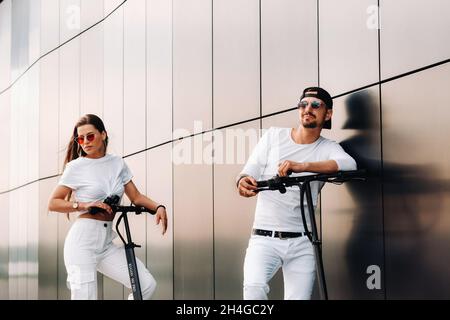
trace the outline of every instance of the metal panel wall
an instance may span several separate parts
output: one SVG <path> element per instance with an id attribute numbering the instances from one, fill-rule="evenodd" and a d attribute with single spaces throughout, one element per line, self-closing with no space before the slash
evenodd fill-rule
<path id="1" fill-rule="evenodd" d="M 10 229 L 9 220 L 9 201 L 10 193 L 6 193 L 4 194 L 0 194 L 0 205 L 3 209 L 2 221 L 2 225 L 0 228 L 0 299 L 3 300 L 9 299 L 9 243 L 9 233 Z"/>
<path id="2" fill-rule="evenodd" d="M 124 5 L 124 154 L 128 154 L 145 149 L 146 131 L 146 41 L 145 35 L 146 29 L 146 0 L 129 0 Z"/>
<path id="3" fill-rule="evenodd" d="M 123 8 L 119 8 L 103 22 L 104 34 L 104 62 L 103 71 L 104 93 L 103 120 L 107 128 L 109 139 L 108 152 L 120 155 L 123 155 Z M 110 11 L 113 9 L 107 6 L 105 1 L 105 11 Z"/>
<path id="4" fill-rule="evenodd" d="M 10 110 L 11 106 L 10 95 L 10 91 L 6 91 L 0 95 L 0 136 L 5 137 L 3 148 L 5 154 L 0 159 L 0 205 L 2 209 L 2 223 L 0 226 L 0 300 L 9 299 L 10 295 L 10 282 L 9 278 L 10 260 L 10 218 L 11 214 L 9 213 L 11 192 L 3 193 L 9 190 L 10 185 L 9 181 L 10 175 L 10 157 L 9 152 L 10 148 L 11 120 Z M 0 91 L 5 89 L 10 83 L 11 45 L 11 0 L 3 1 L 0 5 L 0 56 L 2 57 L 0 60 Z"/>
<path id="5" fill-rule="evenodd" d="M 259 23 L 259 0 L 243 1 L 235 0 L 215 0 L 213 4 L 213 88 L 214 95 L 213 100 L 214 127 L 219 127 L 224 125 L 259 116 L 260 110 L 260 84 Z"/>
<path id="6" fill-rule="evenodd" d="M 214 194 L 214 243 L 215 287 L 215 299 L 232 299 L 241 300 L 243 296 L 243 267 L 245 254 L 251 232 L 255 210 L 256 198 L 241 198 L 236 190 L 235 179 L 242 169 L 250 154 L 259 139 L 259 121 L 254 121 L 244 125 L 232 127 L 214 132 Z"/>
<path id="7" fill-rule="evenodd" d="M 72 216 L 69 221 L 67 218 L 65 213 L 54 213 L 57 217 L 57 248 L 56 252 L 57 256 L 57 294 L 58 300 L 70 300 L 71 295 L 70 291 L 67 286 L 67 271 L 64 262 L 64 244 L 65 238 L 71 226 L 75 220 Z"/>
<path id="8" fill-rule="evenodd" d="M 0 133 L 2 137 L 5 137 L 3 145 L 4 150 L 10 150 L 11 132 L 11 110 L 10 91 L 7 91 L 0 96 Z M 6 154 L 2 157 L 0 157 L 0 193 L 8 191 L 10 186 L 10 158 L 9 154 Z"/>
<path id="9" fill-rule="evenodd" d="M 104 12 L 104 16 L 106 16 L 118 7 L 125 1 L 121 0 L 103 0 L 104 2 L 104 6 L 105 10 Z"/>
<path id="10" fill-rule="evenodd" d="M 26 298 L 32 300 L 37 300 L 39 295 L 38 278 L 39 267 L 38 265 L 39 261 L 38 256 L 39 234 L 39 194 L 39 183 L 33 183 L 27 187 L 26 198 L 22 200 L 27 203 L 27 225 L 26 230 L 27 234 L 26 253 L 26 258 L 27 266 L 26 271 L 27 277 Z"/>
<path id="11" fill-rule="evenodd" d="M 39 79 L 39 162 L 39 177 L 47 177 L 58 173 L 58 143 L 59 93 L 59 52 L 53 52 L 40 60 Z M 53 178 L 52 180 L 43 180 L 39 182 L 38 208 L 38 243 L 36 244 L 38 257 L 37 256 L 38 268 L 36 278 L 38 282 L 38 299 L 57 299 L 57 256 L 56 254 L 58 246 L 57 237 L 58 230 L 57 221 L 57 213 L 49 213 L 47 209 L 49 196 L 53 190 L 56 182 Z M 41 41 L 46 42 L 49 46 L 53 44 L 55 40 L 50 38 L 45 40 L 41 37 Z M 53 14 L 58 14 L 55 19 L 52 15 L 52 19 L 59 23 L 59 10 L 55 13 L 53 9 Z M 56 36 L 56 42 L 59 42 L 59 33 L 57 29 Z M 56 4 L 56 9 L 60 8 Z"/>
<path id="12" fill-rule="evenodd" d="M 381 67 L 382 78 L 385 79 L 418 68 L 450 58 L 450 43 L 443 39 L 448 39 L 450 26 L 450 2 L 444 0 L 416 1 L 400 0 L 398 1 L 381 1 L 380 8 L 381 31 L 380 35 Z"/>
<path id="13" fill-rule="evenodd" d="M 0 157 L 0 205 L 2 209 L 2 223 L 0 226 L 0 299 L 4 300 L 9 298 L 9 265 L 10 257 L 9 253 L 10 239 L 10 213 L 9 209 L 10 205 L 9 199 L 10 195 L 9 188 L 10 165 L 9 164 L 10 161 L 8 153 L 6 156 Z M 10 93 L 8 91 L 0 95 L 0 135 L 5 138 L 3 149 L 9 151 L 10 147 Z"/>
<path id="14" fill-rule="evenodd" d="M 4 0 L 0 5 L 0 91 L 5 89 L 42 55 L 64 42 L 62 47 L 46 56 L 29 70 L 8 90 L 0 95 L 0 131 L 7 140 L 2 147 L 8 155 L 0 160 L 0 192 L 20 188 L 0 195 L 0 203 L 7 214 L 0 232 L 0 298 L 23 299 L 70 299 L 63 259 L 64 239 L 73 220 L 68 221 L 64 214 L 46 214 L 46 205 L 57 178 L 26 185 L 34 180 L 61 173 L 68 140 L 80 113 L 95 113 L 103 117 L 110 136 L 109 152 L 128 155 L 182 136 L 286 109 L 296 104 L 302 88 L 319 83 L 334 95 L 378 81 L 379 66 L 384 79 L 447 59 L 450 52 L 448 40 L 450 6 L 446 0 L 410 1 L 345 0 L 337 4 L 330 0 L 229 1 L 219 0 L 127 0 L 64 0 L 18 1 Z M 449 298 L 450 279 L 447 275 L 449 221 L 445 214 L 450 203 L 446 192 L 448 183 L 447 109 L 450 67 L 443 65 L 381 85 L 372 87 L 335 100 L 333 129 L 322 134 L 341 143 L 370 174 L 370 181 L 339 186 L 327 185 L 322 194 L 324 257 L 330 297 L 336 299 Z M 168 234 L 162 237 L 153 216 L 132 217 L 133 236 L 144 248 L 136 252 L 147 263 L 159 284 L 154 299 L 240 299 L 242 295 L 242 264 L 253 215 L 254 200 L 238 198 L 233 179 L 244 164 L 211 162 L 213 132 L 209 133 L 160 146 L 126 159 L 135 175 L 135 181 L 142 192 L 167 206 L 170 222 Z M 231 130 L 275 126 L 298 126 L 298 111 L 295 110 L 214 133 L 215 160 L 230 152 L 226 148 L 230 138 L 220 136 Z M 125 298 L 122 285 L 99 276 L 99 298 L 120 299 Z M 366 284 L 370 265 L 381 267 L 382 290 L 369 290 Z M 283 298 L 282 278 L 279 272 L 271 283 L 270 299 Z M 96 23 L 121 4 L 120 8 L 104 21 L 76 38 L 70 39 Z M 381 131 L 383 138 L 384 195 L 381 194 Z M 426 101 L 435 107 L 425 113 L 421 101 Z M 382 29 L 378 30 L 378 1 Z M 383 239 L 383 204 L 386 234 Z M 378 31 L 380 35 L 380 58 L 378 54 Z M 190 160 L 179 163 L 183 154 Z M 241 210 L 249 211 L 243 219 Z"/>
<path id="15" fill-rule="evenodd" d="M 180 150 L 185 150 L 189 159 L 187 163 L 178 164 L 174 162 L 174 273 L 174 299 L 212 299 L 214 295 L 213 282 L 213 245 L 212 170 L 211 165 L 203 163 L 203 151 L 205 146 L 211 143 L 212 135 L 206 134 L 183 140 L 174 144 L 173 157 L 180 157 Z M 212 2 L 199 0 L 173 0 L 173 120 L 175 137 L 184 136 L 193 132 L 199 132 L 211 128 L 212 122 L 212 20 Z M 192 188 L 192 181 L 195 181 L 196 187 Z M 187 187 L 190 192 L 186 192 Z"/>
<path id="16" fill-rule="evenodd" d="M 11 77 L 11 81 L 15 80 L 22 74 L 29 64 L 29 45 L 30 47 L 29 38 L 29 15 L 30 5 L 29 0 L 23 1 L 12 1 L 11 6 Z"/>
<path id="17" fill-rule="evenodd" d="M 58 249 L 57 231 L 58 232 L 57 218 L 60 213 L 48 212 L 48 198 L 56 185 L 58 178 L 53 178 L 38 182 L 39 186 L 39 203 L 38 207 L 39 213 L 39 230 L 37 248 L 38 246 L 38 273 L 37 277 L 39 286 L 38 295 L 38 300 L 56 300 L 57 298 L 58 282 L 57 284 L 58 264 L 56 253 Z"/>
<path id="18" fill-rule="evenodd" d="M 9 194 L 9 235 L 8 242 L 9 248 L 8 255 L 9 265 L 8 263 L 9 289 L 9 299 L 25 299 L 25 297 L 19 297 L 19 266 L 18 266 L 20 246 L 18 236 L 19 234 L 18 229 L 19 221 L 18 223 L 19 218 L 22 214 L 20 206 L 25 202 L 19 202 L 19 195 L 20 189 L 17 190 L 11 191 L 7 194 Z M 14 215 L 13 217 L 12 212 L 11 208 L 14 208 Z"/>
<path id="19" fill-rule="evenodd" d="M 39 142 L 39 177 L 47 177 L 58 173 L 58 138 L 59 96 L 59 52 L 53 52 L 40 60 L 39 85 Z"/>
<path id="20" fill-rule="evenodd" d="M 316 0 L 299 1 L 295 0 L 280 0 L 276 1 L 266 0 L 261 0 L 261 41 L 262 113 L 267 114 L 285 109 L 296 104 L 301 88 L 317 84 L 318 75 L 317 26 L 317 5 Z"/>
<path id="21" fill-rule="evenodd" d="M 39 186 L 36 182 L 39 178 L 39 147 L 40 143 L 39 136 L 39 105 L 40 101 L 39 94 L 40 89 L 39 80 L 40 64 L 38 63 L 28 70 L 26 77 L 28 81 L 27 100 L 24 106 L 23 115 L 21 121 L 26 124 L 25 130 L 21 133 L 26 135 L 25 141 L 26 144 L 24 157 L 26 162 L 27 171 L 26 182 L 35 181 L 26 187 L 25 198 L 22 199 L 27 205 L 25 213 L 26 219 L 26 225 L 25 230 L 27 238 L 26 247 L 26 274 L 27 278 L 26 299 L 37 299 L 38 295 L 38 247 L 39 215 L 38 203 L 39 197 Z M 29 37 L 37 37 L 35 35 Z M 21 225 L 21 228 L 25 227 Z"/>
<path id="22" fill-rule="evenodd" d="M 80 106 L 81 114 L 92 113 L 102 117 L 103 113 L 103 64 L 104 55 L 103 24 L 98 24 L 87 31 L 80 36 L 80 89 Z M 103 17 L 104 10 L 103 5 L 103 0 L 82 0 L 81 5 L 81 25 L 83 29 L 92 25 Z"/>
<path id="23" fill-rule="evenodd" d="M 63 172 L 63 165 L 67 148 L 67 146 L 72 135 L 74 126 L 80 115 L 80 42 L 78 38 L 71 41 L 59 49 L 60 53 L 59 78 L 60 83 L 59 102 L 59 129 L 58 156 L 59 172 Z"/>
<path id="24" fill-rule="evenodd" d="M 173 154 L 174 168 L 174 182 L 173 186 L 174 190 L 174 280 L 174 299 L 210 299 L 214 298 L 213 223 L 213 217 L 212 166 L 203 162 L 203 155 L 211 162 L 211 148 L 207 151 L 207 145 L 212 146 L 212 133 L 199 135 L 192 138 L 188 138 L 174 144 Z M 182 162 L 183 156 L 187 154 L 186 161 Z"/>
<path id="25" fill-rule="evenodd" d="M 172 1 L 160 0 L 149 0 L 147 6 L 147 148 L 168 141 L 172 140 Z M 169 223 L 167 233 L 162 237 L 161 232 L 161 226 L 155 226 L 155 216 L 147 216 L 147 265 L 157 282 L 157 289 L 152 299 L 174 299 L 173 258 L 173 201 L 171 143 L 166 145 L 147 151 L 147 194 L 153 200 L 166 206 Z"/>
<path id="26" fill-rule="evenodd" d="M 172 163 L 171 159 L 172 153 L 172 144 L 167 144 L 163 146 L 147 152 L 147 196 L 157 202 L 163 204 L 166 208 L 169 223 L 166 235 L 161 235 L 162 226 L 155 224 L 155 217 L 147 215 L 147 266 L 157 282 L 157 288 L 152 299 L 174 299 L 174 282 L 173 276 L 174 272 L 173 261 L 173 208 Z"/>
<path id="27" fill-rule="evenodd" d="M 41 56 L 57 47 L 59 45 L 60 19 L 60 0 L 40 0 L 40 8 L 41 12 L 40 25 L 40 54 Z"/>
<path id="28" fill-rule="evenodd" d="M 319 39 L 320 85 L 328 91 L 333 96 L 378 81 L 378 27 L 372 23 L 371 17 L 366 11 L 377 10 L 377 0 L 351 0 L 339 1 L 325 0 L 319 2 Z"/>
<path id="29" fill-rule="evenodd" d="M 147 73 L 147 147 L 154 146 L 172 139 L 172 0 L 149 0 L 147 4 Z"/>
<path id="30" fill-rule="evenodd" d="M 41 54 L 41 50 L 40 46 L 41 36 L 40 28 L 41 24 L 41 1 L 35 1 L 29 0 L 29 15 L 28 19 L 29 19 L 28 25 L 29 29 L 28 28 L 29 37 L 28 41 L 29 45 L 29 65 L 30 65 L 38 60 Z"/>
<path id="31" fill-rule="evenodd" d="M 450 224 L 448 209 L 450 205 L 449 189 L 450 181 L 448 137 L 450 133 L 448 122 L 449 115 L 450 92 L 447 87 L 450 82 L 450 66 L 447 64 L 387 83 L 382 85 L 383 119 L 384 190 L 384 202 L 386 241 L 386 291 L 388 299 L 448 299 L 450 295 L 450 278 L 448 272 L 448 263 L 450 256 L 448 231 Z M 425 109 L 424 102 L 433 108 Z"/>
<path id="32" fill-rule="evenodd" d="M 25 141 L 26 145 L 25 156 L 24 162 L 26 163 L 27 173 L 25 180 L 27 182 L 39 180 L 39 147 L 40 143 L 39 136 L 39 117 L 40 97 L 39 98 L 40 91 L 39 85 L 40 77 L 40 64 L 38 63 L 28 70 L 26 78 L 27 80 L 27 94 L 24 100 L 23 111 L 21 120 L 25 125 L 24 130 L 20 133 L 26 135 Z"/>
<path id="33" fill-rule="evenodd" d="M 37 159 L 38 133 L 37 129 L 38 109 L 38 66 L 33 67 L 19 79 L 30 63 L 30 56 L 40 52 L 35 40 L 39 38 L 39 34 L 31 32 L 31 27 L 39 29 L 39 22 L 34 19 L 40 11 L 31 13 L 31 9 L 36 3 L 31 4 L 28 0 L 19 2 L 12 2 L 11 13 L 11 79 L 18 79 L 15 86 L 11 90 L 11 119 L 10 126 L 11 130 L 10 141 L 10 183 L 9 188 L 17 187 L 37 178 L 38 157 Z M 9 288 L 10 298 L 17 299 L 26 299 L 33 296 L 32 292 L 33 282 L 30 278 L 30 266 L 34 257 L 35 250 L 28 245 L 34 242 L 33 213 L 28 210 L 29 202 L 33 200 L 32 184 L 19 189 L 10 198 L 10 207 L 18 210 L 10 211 L 9 222 L 10 231 L 9 236 Z"/>
<path id="34" fill-rule="evenodd" d="M 99 21 L 104 17 L 104 4 L 105 0 L 80 0 L 81 18 L 81 29 L 84 30 L 90 27 L 95 24 Z"/>
<path id="35" fill-rule="evenodd" d="M 9 155 L 10 159 L 9 174 L 9 189 L 13 189 L 21 185 L 21 181 L 24 181 L 27 167 L 20 159 L 24 152 L 26 147 L 23 142 L 26 130 L 24 123 L 20 121 L 23 111 L 20 92 L 24 85 L 26 79 L 26 75 L 16 82 L 16 84 L 11 91 L 10 127 L 11 131 L 10 136 L 10 151 Z M 25 297 L 20 295 L 19 285 L 19 281 L 23 283 L 19 270 L 21 257 L 19 257 L 21 246 L 19 236 L 19 232 L 20 220 L 24 221 L 23 216 L 24 211 L 20 206 L 24 206 L 24 202 L 19 201 L 19 194 L 24 189 L 18 189 L 11 193 L 10 199 L 10 208 L 16 208 L 17 212 L 10 211 L 9 222 L 9 244 L 10 248 L 9 253 L 9 275 L 10 279 L 9 284 L 10 298 L 16 299 L 20 298 L 25 299 Z M 20 173 L 20 168 L 25 168 L 22 172 L 22 177 Z M 22 246 L 22 253 L 26 250 L 25 246 Z M 25 266 L 25 258 L 22 258 L 23 264 Z"/>
<path id="36" fill-rule="evenodd" d="M 11 0 L 7 0 L 0 3 L 0 55 L 3 59 L 0 59 L 0 91 L 1 91 L 8 87 L 10 83 L 10 75 L 11 53 Z"/>
<path id="37" fill-rule="evenodd" d="M 189 132 L 197 132 L 211 128 L 212 124 L 212 23 L 211 11 L 212 2 L 201 0 L 173 0 L 173 98 L 174 112 L 173 116 L 174 132 L 177 136 L 183 135 L 177 129 Z M 194 121 L 201 121 L 201 129 L 194 129 Z"/>

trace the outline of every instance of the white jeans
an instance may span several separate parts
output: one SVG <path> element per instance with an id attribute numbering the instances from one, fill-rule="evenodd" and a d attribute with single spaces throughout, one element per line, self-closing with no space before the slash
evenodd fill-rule
<path id="1" fill-rule="evenodd" d="M 67 280 L 68 287 L 71 291 L 71 296 L 72 300 L 80 300 L 82 299 L 97 300 L 97 270 L 103 274 L 121 283 L 128 288 L 131 288 L 125 251 L 124 247 L 115 245 L 112 241 L 117 235 L 112 229 L 112 222 L 103 221 L 85 218 L 78 218 L 74 223 L 69 231 L 65 240 L 64 249 L 64 260 L 68 275 Z M 136 260 L 143 299 L 150 299 L 156 287 L 156 281 L 141 261 L 136 258 Z M 134 295 L 130 294 L 128 298 L 132 299 Z"/>
<path id="2" fill-rule="evenodd" d="M 269 289 L 268 283 L 281 266 L 283 271 L 284 285 L 284 300 L 305 300 L 311 298 L 315 277 L 315 259 L 313 246 L 306 236 L 284 239 L 274 238 L 266 236 L 252 235 L 250 239 L 245 258 L 244 267 L 244 300 L 267 300 Z"/>

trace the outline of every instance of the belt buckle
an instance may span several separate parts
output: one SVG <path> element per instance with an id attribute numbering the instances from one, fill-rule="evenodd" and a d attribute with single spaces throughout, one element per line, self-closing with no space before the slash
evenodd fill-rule
<path id="1" fill-rule="evenodd" d="M 281 240 L 286 240 L 289 238 L 287 237 L 283 237 L 283 232 L 279 231 L 281 232 L 278 232 L 279 237 L 277 237 Z"/>

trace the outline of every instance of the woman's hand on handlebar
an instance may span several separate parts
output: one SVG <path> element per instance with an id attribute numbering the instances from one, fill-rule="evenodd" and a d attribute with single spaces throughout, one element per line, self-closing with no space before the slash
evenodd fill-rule
<path id="1" fill-rule="evenodd" d="M 167 229 L 168 222 L 167 215 L 166 211 L 164 207 L 159 207 L 156 213 L 156 223 L 158 226 L 161 221 L 162 223 L 163 230 L 162 233 L 164 235 L 166 233 Z"/>
<path id="2" fill-rule="evenodd" d="M 103 209 L 103 211 L 109 214 L 113 214 L 113 211 L 111 207 L 107 204 L 103 202 L 95 201 L 96 202 L 83 203 L 79 203 L 81 209 L 85 210 L 89 212 L 89 209 L 93 207 L 97 207 L 98 208 Z"/>

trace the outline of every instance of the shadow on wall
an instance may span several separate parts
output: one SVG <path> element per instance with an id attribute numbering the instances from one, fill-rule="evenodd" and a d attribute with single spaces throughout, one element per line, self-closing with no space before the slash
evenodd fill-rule
<path id="1" fill-rule="evenodd" d="M 366 285 L 367 276 L 367 266 L 378 265 L 382 271 L 380 276 L 384 276 L 383 253 L 384 255 L 383 237 L 381 170 L 381 159 L 379 113 L 378 102 L 374 96 L 367 91 L 361 91 L 349 96 L 345 102 L 348 118 L 342 129 L 356 130 L 354 135 L 340 143 L 344 150 L 354 158 L 358 165 L 358 169 L 366 169 L 368 178 L 366 182 L 346 182 L 347 189 L 356 203 L 352 212 L 354 220 L 343 259 L 347 264 L 347 269 L 349 273 L 351 296 L 360 299 L 384 299 L 384 286 L 377 290 L 369 290 Z"/>
<path id="2" fill-rule="evenodd" d="M 362 278 L 352 280 L 354 292 L 364 298 L 367 294 L 366 280 L 368 276 L 366 267 L 373 264 L 380 266 L 382 279 L 388 273 L 386 285 L 377 291 L 389 298 L 415 298 L 450 297 L 450 276 L 442 277 L 443 263 L 439 261 L 439 256 L 433 248 L 434 234 L 441 218 L 444 192 L 450 190 L 450 182 L 439 180 L 439 174 L 434 167 L 422 165 L 406 165 L 399 163 L 381 163 L 381 145 L 378 100 L 365 91 L 350 95 L 346 102 L 348 120 L 342 129 L 358 130 L 356 134 L 340 143 L 343 148 L 355 159 L 360 169 L 366 169 L 368 178 L 367 183 L 347 183 L 348 189 L 356 203 L 355 220 L 347 248 L 346 258 L 351 274 Z M 385 248 L 383 248 L 383 236 L 385 236 Z M 450 245 L 440 248 L 447 250 Z M 409 133 L 405 132 L 405 140 Z M 432 288 L 431 292 L 424 288 Z M 393 296 L 389 292 L 396 292 Z"/>

